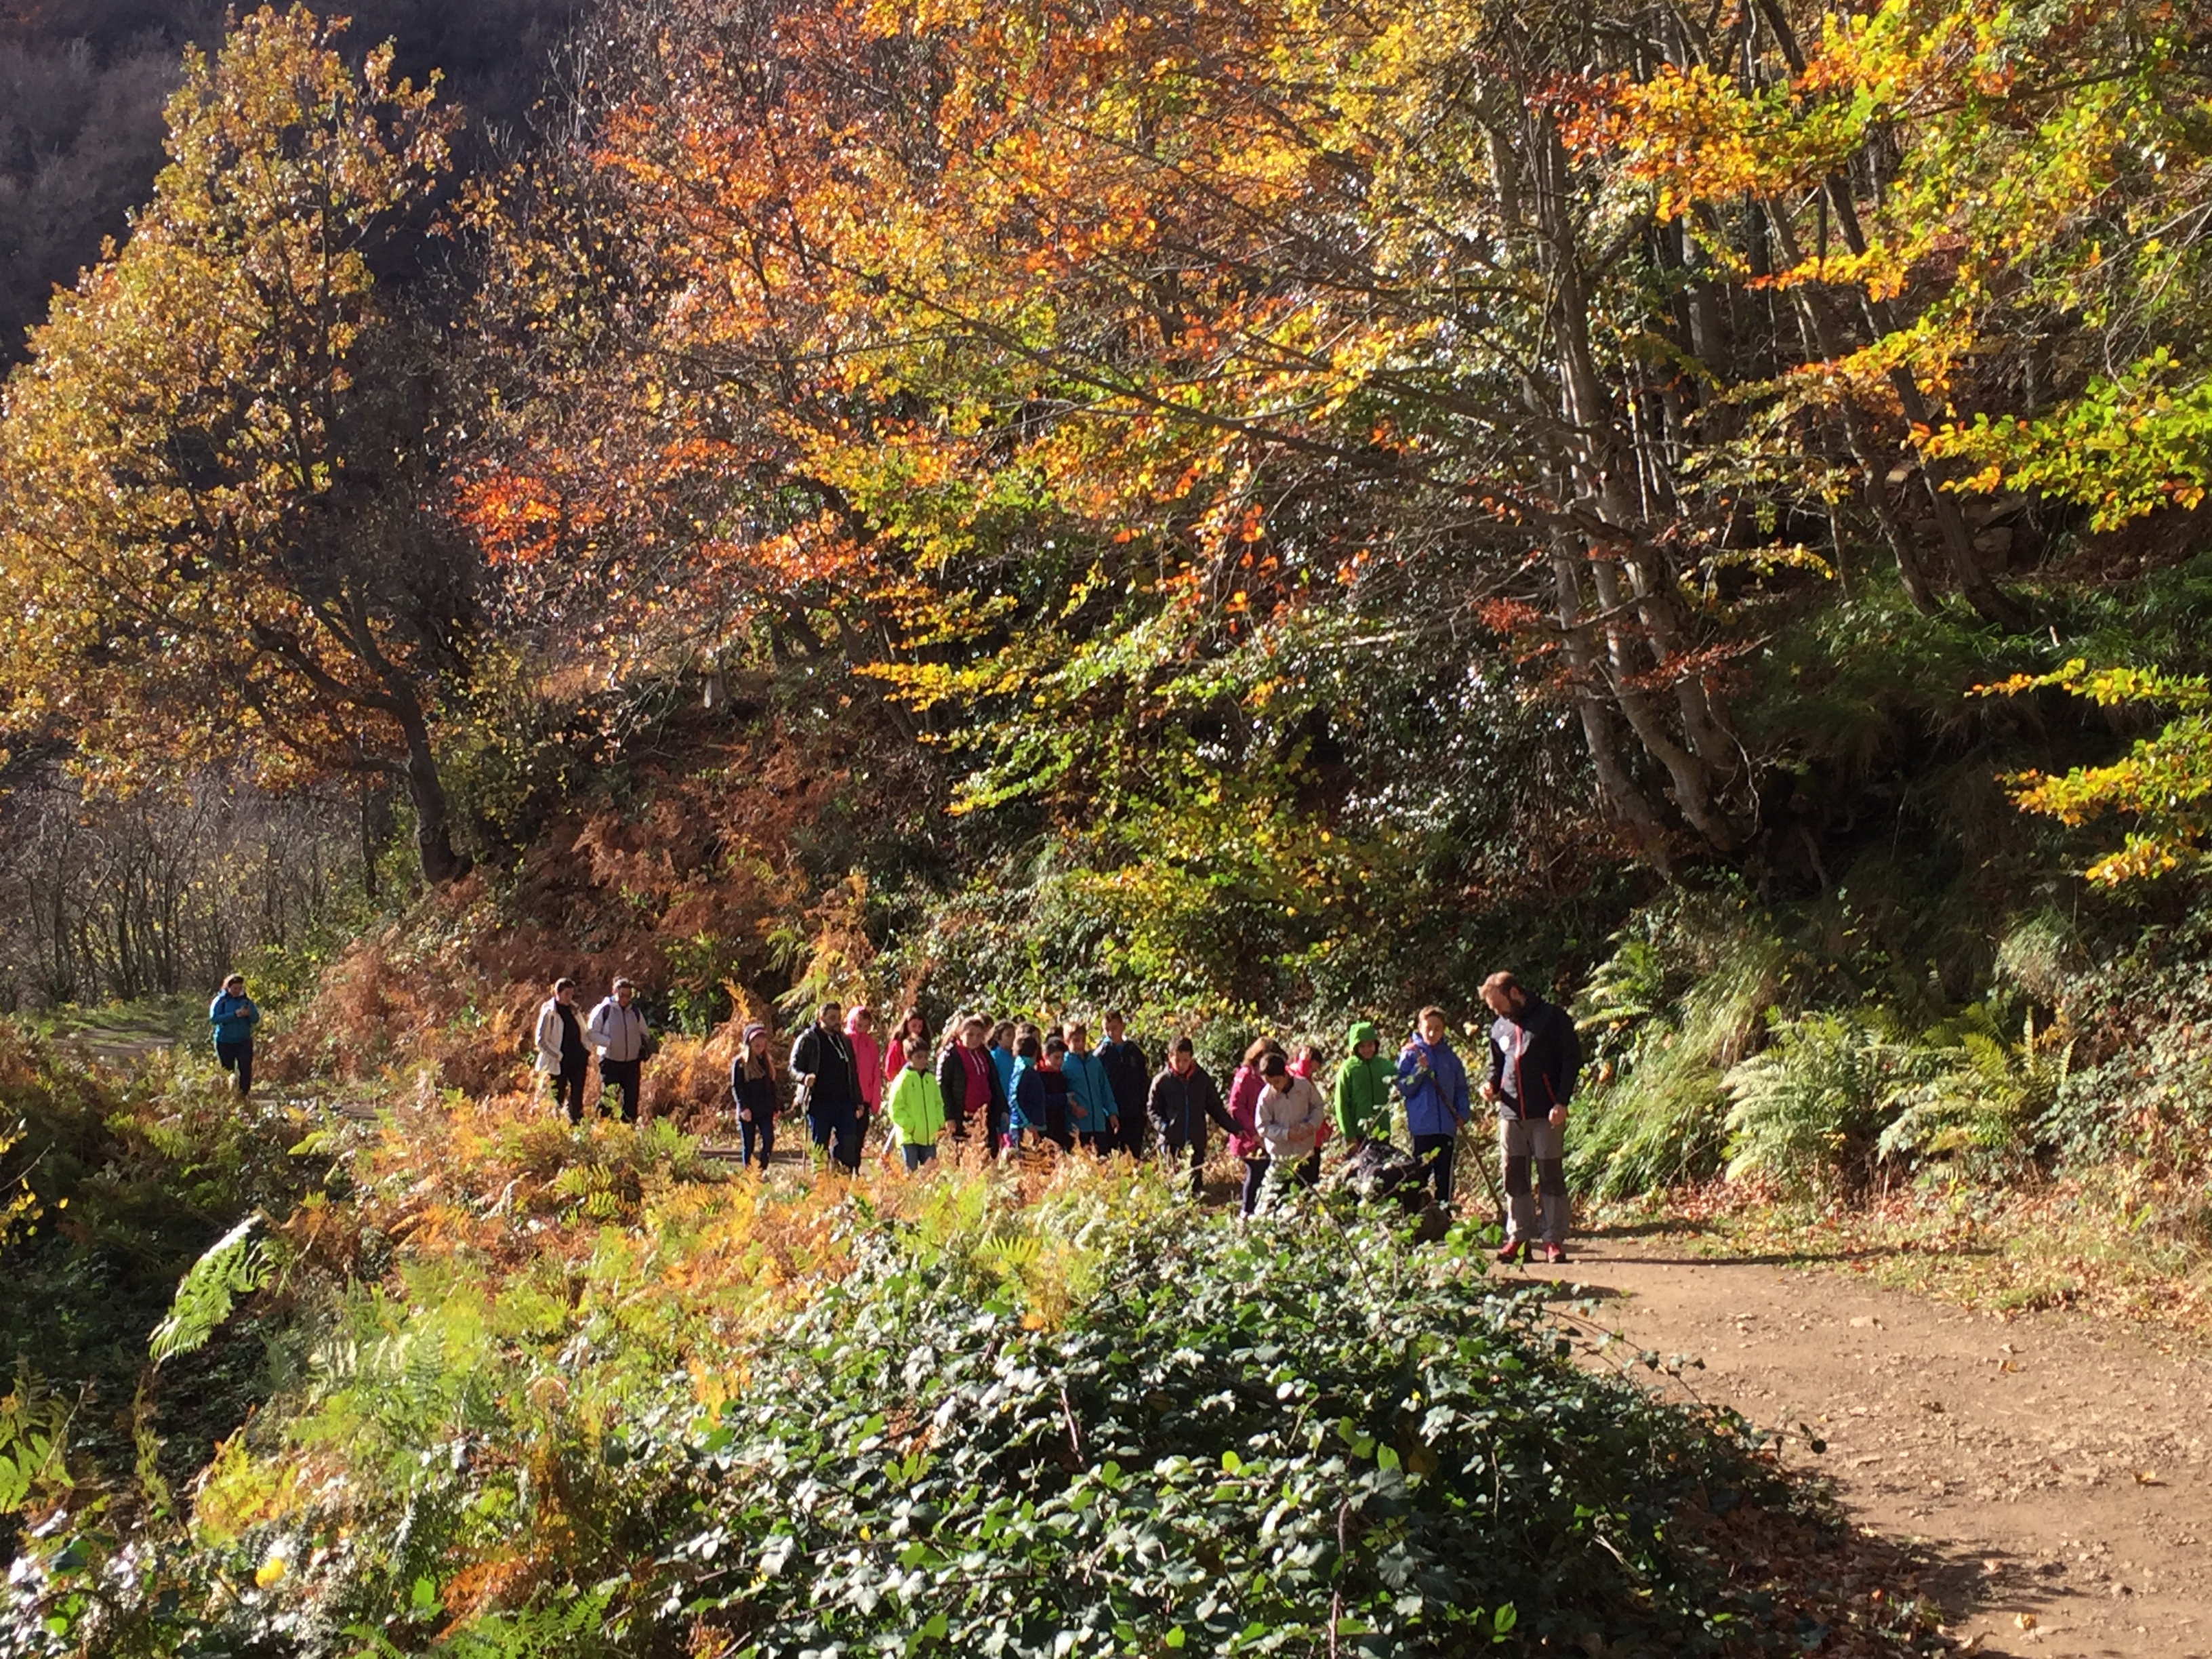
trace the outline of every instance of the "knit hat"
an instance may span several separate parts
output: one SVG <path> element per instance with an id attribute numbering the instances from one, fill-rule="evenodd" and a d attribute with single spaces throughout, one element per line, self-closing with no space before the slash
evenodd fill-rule
<path id="1" fill-rule="evenodd" d="M 763 1036 L 767 1035 L 767 1028 L 762 1023 L 755 1022 L 747 1024 L 744 1029 L 742 1040 L 748 1046 L 756 1036 Z"/>

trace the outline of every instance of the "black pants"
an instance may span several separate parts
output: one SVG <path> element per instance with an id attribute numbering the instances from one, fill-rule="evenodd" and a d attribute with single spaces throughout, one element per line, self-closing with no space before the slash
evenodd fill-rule
<path id="1" fill-rule="evenodd" d="M 1246 1158 L 1247 1172 L 1242 1195 L 1242 1212 L 1247 1216 L 1254 1214 L 1275 1160 L 1265 1157 L 1256 1158 Z M 1285 1171 L 1288 1179 L 1310 1188 L 1317 1185 L 1321 1166 L 1321 1155 L 1318 1150 Z"/>
<path id="2" fill-rule="evenodd" d="M 1086 1131 L 1080 1135 L 1081 1145 L 1087 1150 L 1101 1156 L 1110 1154 L 1118 1148 L 1119 1139 L 1117 1132 L 1110 1130 Z"/>
<path id="3" fill-rule="evenodd" d="M 769 1168 L 774 1144 L 774 1118 L 750 1120 L 739 1119 L 741 1163 L 749 1165 L 754 1162 L 757 1150 L 759 1165 L 764 1171 Z"/>
<path id="4" fill-rule="evenodd" d="M 1447 1206 L 1450 1203 L 1453 1189 L 1453 1163 L 1457 1140 L 1457 1134 L 1415 1134 L 1413 1138 L 1413 1152 L 1416 1160 L 1429 1159 L 1429 1168 L 1422 1172 L 1421 1181 L 1433 1181 L 1437 1203 Z"/>
<path id="5" fill-rule="evenodd" d="M 608 1096 L 619 1090 L 621 1121 L 635 1124 L 639 1115 L 639 1101 L 641 1086 L 641 1060 L 620 1061 L 602 1058 L 599 1066 L 601 1085 L 599 1099 L 599 1110 L 601 1116 L 608 1115 Z"/>
<path id="6" fill-rule="evenodd" d="M 549 1078 L 552 1099 L 557 1110 L 564 1110 L 569 1121 L 576 1125 L 582 1121 L 585 1088 L 587 1074 L 587 1063 L 580 1058 L 572 1061 L 564 1057 L 562 1069 Z"/>
<path id="7" fill-rule="evenodd" d="M 1140 1107 L 1133 1111 L 1124 1109 L 1120 1117 L 1121 1148 L 1134 1158 L 1143 1158 L 1151 1149 L 1148 1144 L 1151 1127 L 1146 1111 Z"/>
<path id="8" fill-rule="evenodd" d="M 1164 1164 L 1172 1167 L 1180 1160 L 1187 1160 L 1188 1188 L 1193 1199 L 1202 1197 L 1204 1172 L 1207 1150 L 1206 1139 L 1187 1140 L 1179 1126 L 1158 1125 L 1159 1154 Z"/>
<path id="9" fill-rule="evenodd" d="M 235 1092 L 242 1097 L 250 1092 L 253 1063 L 252 1040 L 249 1037 L 240 1042 L 216 1041 L 216 1052 L 219 1065 L 227 1073 L 231 1074 Z"/>
<path id="10" fill-rule="evenodd" d="M 860 1169 L 863 1129 L 861 1122 L 852 1106 L 835 1106 L 809 1115 L 808 1121 L 814 1146 L 829 1150 L 835 1161 L 848 1172 L 856 1172 Z"/>

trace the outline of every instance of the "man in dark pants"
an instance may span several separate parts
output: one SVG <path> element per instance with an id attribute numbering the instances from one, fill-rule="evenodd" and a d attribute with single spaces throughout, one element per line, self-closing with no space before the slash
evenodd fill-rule
<path id="1" fill-rule="evenodd" d="M 797 1037 L 790 1054 L 790 1071 L 807 1090 L 806 1115 L 814 1146 L 829 1150 L 836 1164 L 849 1173 L 858 1172 L 866 1122 L 858 1071 L 850 1040 L 842 1028 L 842 1012 L 840 1004 L 831 1001 L 820 1005 L 816 1022 Z"/>
<path id="2" fill-rule="evenodd" d="M 1125 1024 L 1119 1012 L 1109 1012 L 1102 1021 L 1106 1038 L 1097 1052 L 1118 1110 L 1120 1148 L 1139 1158 L 1149 1150 L 1150 1127 L 1146 1106 L 1151 1074 L 1147 1059 L 1139 1045 L 1124 1036 Z"/>
<path id="3" fill-rule="evenodd" d="M 609 1094 L 619 1092 L 621 1121 L 635 1124 L 639 1115 L 642 1066 L 651 1041 L 643 1012 L 633 1006 L 635 988 L 629 979 L 619 976 L 612 983 L 610 995 L 593 1009 L 587 1022 L 587 1035 L 597 1053 L 600 1083 L 599 1109 L 600 1115 L 607 1115 Z"/>
<path id="4" fill-rule="evenodd" d="M 1194 1043 L 1184 1036 L 1171 1044 L 1167 1064 L 1152 1081 L 1146 1105 L 1146 1118 L 1157 1132 L 1164 1162 L 1170 1165 L 1188 1156 L 1189 1191 L 1194 1199 L 1202 1195 L 1203 1174 L 1207 1155 L 1207 1124 L 1210 1120 L 1233 1138 L 1239 1131 L 1227 1113 L 1218 1085 L 1195 1059 Z"/>
<path id="5" fill-rule="evenodd" d="M 250 1093 L 253 1063 L 253 1033 L 259 1018 L 258 1008 L 246 994 L 245 976 L 235 972 L 226 978 L 217 996 L 212 1000 L 209 1014 L 218 1064 L 232 1076 L 234 1091 L 242 1099 Z"/>
<path id="6" fill-rule="evenodd" d="M 1415 1032 L 1401 1052 L 1397 1068 L 1397 1085 L 1404 1103 L 1415 1158 L 1429 1163 L 1424 1178 L 1433 1180 L 1437 1203 L 1449 1208 L 1452 1198 L 1453 1164 L 1459 1129 L 1472 1117 L 1466 1069 L 1448 1041 L 1443 1010 L 1431 1006 L 1420 1011 Z"/>
<path id="7" fill-rule="evenodd" d="M 1481 1092 L 1497 1105 L 1504 1180 L 1510 1212 L 1507 1237 L 1498 1259 L 1510 1261 L 1534 1248 L 1539 1229 L 1546 1258 L 1550 1263 L 1565 1263 L 1569 1200 L 1564 1174 L 1564 1126 L 1580 1066 L 1579 1042 L 1573 1022 L 1565 1011 L 1524 989 L 1510 972 L 1492 974 L 1481 988 L 1485 1001 L 1496 1017 L 1490 1030 L 1490 1070 Z M 1530 1192 L 1533 1164 L 1536 1192 Z"/>

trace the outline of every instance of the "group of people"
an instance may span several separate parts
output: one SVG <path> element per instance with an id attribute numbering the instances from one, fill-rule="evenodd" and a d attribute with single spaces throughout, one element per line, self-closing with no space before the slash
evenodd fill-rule
<path id="1" fill-rule="evenodd" d="M 1104 1015 L 1097 1046 L 1086 1020 L 1051 1026 L 963 1012 L 936 1036 L 912 1009 L 880 1040 L 870 1009 L 824 1001 L 779 1063 L 768 1027 L 747 1024 L 728 1079 L 743 1160 L 767 1168 L 786 1112 L 805 1118 L 812 1144 L 848 1171 L 858 1170 L 871 1127 L 884 1120 L 908 1171 L 921 1169 L 947 1139 L 1012 1154 L 1035 1140 L 1101 1155 L 1156 1156 L 1182 1169 L 1196 1196 L 1216 1127 L 1246 1165 L 1241 1208 L 1253 1214 L 1270 1184 L 1316 1182 L 1323 1144 L 1336 1136 L 1352 1151 L 1390 1142 L 1400 1104 L 1422 1179 L 1447 1208 L 1453 1199 L 1453 1159 L 1477 1094 L 1496 1111 L 1506 1214 L 1504 1260 L 1541 1250 L 1549 1261 L 1565 1261 L 1569 1206 L 1563 1165 L 1565 1123 L 1581 1064 L 1575 1025 L 1565 1011 L 1498 972 L 1481 987 L 1491 1016 L 1486 1071 L 1474 1089 L 1439 1007 L 1423 1008 L 1393 1058 L 1374 1022 L 1354 1023 L 1324 1098 L 1326 1055 L 1314 1044 L 1291 1049 L 1270 1036 L 1253 1041 L 1224 1089 L 1200 1062 L 1188 1036 L 1175 1037 L 1156 1067 L 1115 1012 Z M 535 1064 L 572 1122 L 581 1122 L 586 1073 L 596 1060 L 603 1115 L 613 1097 L 625 1122 L 636 1120 L 642 1067 L 654 1044 L 630 981 L 619 978 L 588 1015 L 578 1009 L 574 981 L 561 979 L 538 1013 Z"/>
<path id="2" fill-rule="evenodd" d="M 884 1118 L 909 1171 L 930 1162 L 945 1139 L 1014 1152 L 1033 1140 L 1099 1154 L 1155 1155 L 1183 1169 L 1194 1196 L 1200 1193 L 1214 1127 L 1245 1165 L 1242 1212 L 1253 1214 L 1270 1182 L 1316 1183 L 1324 1143 L 1338 1136 L 1351 1152 L 1389 1143 L 1401 1103 L 1421 1178 L 1449 1206 L 1455 1154 L 1477 1093 L 1496 1110 L 1506 1217 L 1504 1260 L 1541 1249 L 1548 1260 L 1564 1261 L 1568 1217 L 1563 1128 L 1581 1065 L 1572 1018 L 1506 973 L 1492 974 L 1480 989 L 1491 1017 L 1486 1073 L 1474 1091 L 1440 1007 L 1423 1008 L 1394 1058 L 1386 1057 L 1381 1029 L 1370 1020 L 1353 1024 L 1324 1099 L 1325 1054 L 1314 1044 L 1291 1050 L 1271 1036 L 1252 1042 L 1224 1089 L 1199 1061 L 1190 1036 L 1175 1037 L 1157 1068 L 1115 1012 L 1104 1015 L 1098 1044 L 1082 1019 L 1049 1027 L 963 1012 L 935 1037 L 913 1009 L 879 1042 L 869 1009 L 824 1001 L 778 1066 L 766 1026 L 748 1024 L 728 1079 L 743 1160 L 766 1169 L 786 1110 L 805 1118 L 812 1143 L 847 1170 L 857 1170 L 870 1126 Z M 556 980 L 536 1020 L 533 1065 L 572 1123 L 582 1122 L 586 1079 L 596 1064 L 603 1115 L 612 1100 L 626 1123 L 637 1119 L 643 1070 L 656 1042 L 628 977 L 586 1014 L 570 978 Z M 241 1097 L 251 1090 L 258 1009 L 237 974 L 228 977 L 209 1010 L 216 1055 Z"/>

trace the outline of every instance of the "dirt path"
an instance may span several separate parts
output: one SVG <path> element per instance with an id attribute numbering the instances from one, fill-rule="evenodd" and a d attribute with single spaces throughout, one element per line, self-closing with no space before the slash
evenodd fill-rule
<path id="1" fill-rule="evenodd" d="M 1583 1242 L 1570 1268 L 1534 1271 L 1586 1285 L 1600 1300 L 1596 1320 L 1639 1349 L 1698 1356 L 1705 1368 L 1684 1374 L 1700 1398 L 1732 1405 L 1759 1426 L 1809 1425 L 1826 1443 L 1820 1455 L 1793 1434 L 1784 1458 L 1828 1476 L 1850 1516 L 1896 1539 L 1919 1540 L 1937 1567 L 1929 1582 L 1951 1618 L 1947 1632 L 1984 1653 L 2050 1659 L 2068 1656 L 2212 1656 L 2212 1364 L 2201 1352 L 2162 1352 L 2139 1332 L 2063 1314 L 2002 1319 L 1763 1260 L 1705 1260 L 1675 1243 L 1602 1236 Z"/>

